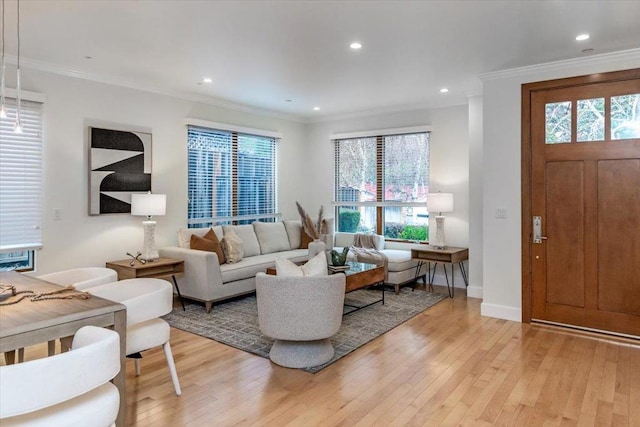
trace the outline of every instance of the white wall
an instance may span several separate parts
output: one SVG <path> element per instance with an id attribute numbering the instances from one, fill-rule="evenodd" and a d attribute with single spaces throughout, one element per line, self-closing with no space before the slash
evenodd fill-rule
<path id="1" fill-rule="evenodd" d="M 47 98 L 44 108 L 44 188 L 43 249 L 37 253 L 37 273 L 45 273 L 72 267 L 104 265 L 106 261 L 126 258 L 126 252 L 141 250 L 143 233 L 141 222 L 142 218 L 123 214 L 88 216 L 88 125 L 107 125 L 115 128 L 150 130 L 153 138 L 152 159 L 152 187 L 154 192 L 168 194 L 167 216 L 157 217 L 156 242 L 159 247 L 174 243 L 177 228 L 186 226 L 187 207 L 186 130 L 183 120 L 188 117 L 281 132 L 283 136 L 280 146 L 279 170 L 281 210 L 285 218 L 297 217 L 294 205 L 296 186 L 296 180 L 290 178 L 301 174 L 299 161 L 305 137 L 304 124 L 246 113 L 160 95 L 27 69 L 22 73 L 24 89 L 45 94 Z M 56 207 L 61 210 L 61 220 L 53 221 L 53 211 Z"/>
<path id="2" fill-rule="evenodd" d="M 454 212 L 446 215 L 446 241 L 448 245 L 468 247 L 469 243 L 469 113 L 466 105 L 446 108 L 418 110 L 317 123 L 308 125 L 308 137 L 305 149 L 306 179 L 300 187 L 299 198 L 302 205 L 313 211 L 321 205 L 331 212 L 331 204 L 333 196 L 333 144 L 329 139 L 331 134 L 338 133 L 427 125 L 432 127 L 430 151 L 430 191 L 450 192 L 454 194 Z M 460 271 L 456 270 L 456 287 L 464 287 Z M 444 284 L 444 276 L 439 268 L 435 283 Z M 435 230 L 435 223 L 433 219 L 430 228 Z"/>
<path id="3" fill-rule="evenodd" d="M 489 74 L 483 77 L 483 164 L 482 168 L 483 188 L 483 225 L 482 229 L 483 249 L 483 295 L 482 314 L 517 321 L 521 320 L 521 163 L 521 84 L 526 83 L 640 67 L 640 49 L 595 56 L 578 60 L 566 61 Z M 507 219 L 495 219 L 495 208 L 507 208 Z M 472 175 L 471 180 L 478 178 Z"/>

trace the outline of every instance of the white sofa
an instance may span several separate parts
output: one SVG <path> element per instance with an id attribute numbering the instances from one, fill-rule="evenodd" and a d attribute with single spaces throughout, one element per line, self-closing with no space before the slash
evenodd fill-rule
<path id="1" fill-rule="evenodd" d="M 402 285 L 411 284 L 418 277 L 425 279 L 428 269 L 427 263 L 422 263 L 419 273 L 417 272 L 418 262 L 411 259 L 411 250 L 412 246 L 420 246 L 417 244 L 413 244 L 402 242 L 386 242 L 384 236 L 378 235 L 372 235 L 376 246 L 375 249 L 387 258 L 387 267 L 388 271 L 385 283 L 393 286 L 397 295 Z M 354 242 L 355 233 L 339 232 L 334 233 L 334 249 L 339 252 L 345 247 L 351 247 Z M 348 257 L 350 259 L 355 260 L 355 255 L 350 251 Z"/>
<path id="2" fill-rule="evenodd" d="M 178 246 L 160 248 L 159 252 L 161 256 L 185 260 L 185 270 L 183 275 L 177 279 L 182 296 L 188 299 L 204 302 L 206 310 L 209 313 L 214 302 L 256 291 L 255 277 L 258 272 L 265 272 L 267 268 L 275 265 L 276 258 L 287 258 L 294 262 L 307 260 L 308 249 L 300 249 L 301 239 L 301 220 L 286 220 L 281 222 L 271 223 L 257 222 L 249 225 L 223 226 L 212 227 L 218 238 L 222 242 L 225 230 L 233 229 L 243 242 L 244 257 L 240 262 L 219 264 L 217 253 L 190 249 L 190 241 L 192 233 L 202 237 L 210 228 L 194 229 L 179 229 L 178 234 Z"/>

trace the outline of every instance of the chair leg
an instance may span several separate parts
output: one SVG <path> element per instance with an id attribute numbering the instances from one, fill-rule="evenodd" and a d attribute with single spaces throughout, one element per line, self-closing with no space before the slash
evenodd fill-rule
<path id="1" fill-rule="evenodd" d="M 172 353 L 169 341 L 167 341 L 163 346 L 163 348 L 170 372 L 172 380 L 176 393 L 179 397 L 181 394 L 181 389 Z"/>
<path id="2" fill-rule="evenodd" d="M 73 336 L 70 336 L 66 337 L 60 338 L 61 349 L 61 353 L 63 353 L 71 350 L 73 340 Z"/>
<path id="3" fill-rule="evenodd" d="M 56 344 L 55 340 L 52 340 L 48 341 L 48 356 L 52 356 L 55 355 L 55 348 Z"/>

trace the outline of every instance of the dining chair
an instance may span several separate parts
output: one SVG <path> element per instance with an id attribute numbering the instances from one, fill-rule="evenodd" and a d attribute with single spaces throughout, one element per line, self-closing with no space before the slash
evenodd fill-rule
<path id="1" fill-rule="evenodd" d="M 95 286 L 113 282 L 118 280 L 117 272 L 113 269 L 102 267 L 83 267 L 77 268 L 69 269 L 38 276 L 39 279 L 61 286 L 74 286 L 75 290 L 83 291 Z M 66 351 L 70 345 L 71 337 L 66 337 L 61 339 L 61 352 Z M 55 341 L 48 341 L 48 352 L 49 356 L 55 354 Z M 24 358 L 24 349 L 18 349 L 18 361 L 22 362 Z"/>
<path id="2" fill-rule="evenodd" d="M 176 394 L 181 396 L 181 389 L 169 341 L 170 337 L 170 326 L 161 316 L 170 313 L 173 307 L 173 293 L 171 284 L 164 280 L 152 278 L 136 278 L 123 280 L 87 289 L 91 294 L 126 305 L 127 318 L 126 354 L 134 359 L 136 376 L 140 376 L 140 360 L 142 356 L 138 353 L 162 345 Z"/>
<path id="3" fill-rule="evenodd" d="M 34 426 L 86 426 L 105 427 L 114 425 L 119 409 L 119 394 L 117 389 L 110 381 L 120 371 L 120 347 L 118 334 L 114 331 L 93 326 L 85 326 L 78 330 L 74 337 L 71 351 L 53 356 L 6 366 L 0 366 L 0 423 L 3 427 Z"/>
<path id="4" fill-rule="evenodd" d="M 37 276 L 40 279 L 62 286 L 73 285 L 76 289 L 81 291 L 96 286 L 117 281 L 118 279 L 116 271 L 112 269 L 103 267 L 83 267 L 59 271 L 48 274 Z"/>

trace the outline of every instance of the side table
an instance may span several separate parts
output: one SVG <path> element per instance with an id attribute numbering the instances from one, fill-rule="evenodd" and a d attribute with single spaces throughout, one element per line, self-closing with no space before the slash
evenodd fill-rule
<path id="1" fill-rule="evenodd" d="M 184 273 L 184 260 L 171 258 L 161 258 L 157 260 L 143 264 L 139 261 L 129 259 L 109 262 L 106 263 L 106 267 L 115 270 L 118 276 L 118 280 L 137 278 L 156 278 L 168 280 L 171 278 L 175 287 L 181 304 L 184 310 L 186 310 L 182 296 L 175 276 Z"/>
<path id="2" fill-rule="evenodd" d="M 416 276 L 418 274 L 424 262 L 435 262 L 433 274 L 431 274 L 430 264 L 429 267 L 429 289 L 433 291 L 433 280 L 435 276 L 435 271 L 438 263 L 443 263 L 449 296 L 452 298 L 454 297 L 454 265 L 458 264 L 466 287 L 468 285 L 468 281 L 463 261 L 468 260 L 468 248 L 454 247 L 447 247 L 443 249 L 438 249 L 430 245 L 424 245 L 424 247 L 416 248 L 412 248 L 411 253 L 411 258 L 418 261 Z M 452 279 L 450 287 L 445 263 L 451 265 L 451 273 Z"/>

